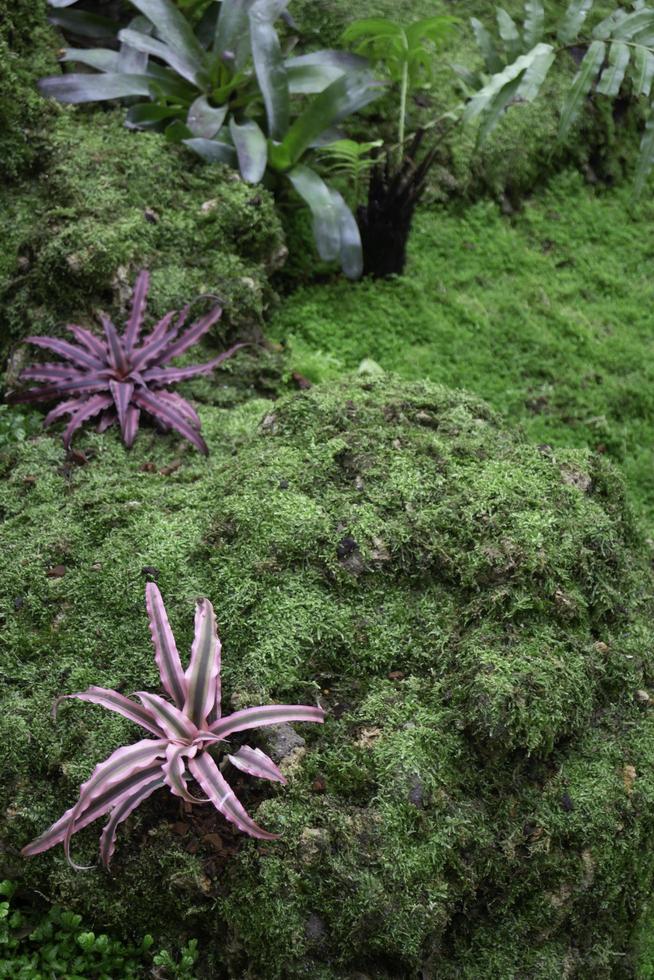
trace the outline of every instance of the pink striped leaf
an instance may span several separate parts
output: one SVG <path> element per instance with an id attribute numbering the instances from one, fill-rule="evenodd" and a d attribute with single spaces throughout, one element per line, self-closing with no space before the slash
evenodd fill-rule
<path id="1" fill-rule="evenodd" d="M 21 402 L 28 403 L 42 401 L 48 401 L 67 393 L 88 394 L 103 392 L 107 390 L 107 382 L 96 374 L 88 374 L 84 381 L 63 381 L 55 385 L 51 385 L 38 388 L 27 389 L 19 393 L 13 393 L 6 399 L 11 402 Z"/>
<path id="2" fill-rule="evenodd" d="M 131 359 L 132 370 L 142 370 L 154 361 L 161 357 L 168 345 L 176 337 L 177 328 L 169 329 L 176 311 L 171 311 L 159 322 L 151 335 L 140 349 L 134 353 Z"/>
<path id="3" fill-rule="evenodd" d="M 205 752 L 194 758 L 189 760 L 189 768 L 192 774 L 213 804 L 226 818 L 232 822 L 241 830 L 253 837 L 268 840 L 278 839 L 279 835 L 269 833 L 258 826 L 247 813 L 209 754 Z"/>
<path id="4" fill-rule="evenodd" d="M 212 360 L 203 364 L 179 368 L 152 368 L 145 372 L 144 378 L 148 382 L 153 382 L 164 385 L 189 380 L 195 377 L 209 374 L 231 357 L 239 350 L 249 345 L 243 342 L 239 342 Z"/>
<path id="5" fill-rule="evenodd" d="M 188 420 L 190 424 L 199 429 L 201 425 L 201 421 L 197 412 L 189 402 L 177 393 L 162 390 L 157 392 L 157 396 L 175 408 Z"/>
<path id="6" fill-rule="evenodd" d="M 108 408 L 102 415 L 97 427 L 97 431 L 101 433 L 105 431 L 117 421 L 117 416 L 114 410 Z"/>
<path id="7" fill-rule="evenodd" d="M 113 788 L 114 793 L 110 800 L 110 807 L 120 802 L 122 794 L 120 788 L 121 781 L 139 773 L 144 774 L 156 760 L 165 756 L 167 740 L 144 739 L 132 745 L 115 750 L 105 761 L 96 766 L 89 780 L 82 784 L 78 801 L 69 820 L 63 841 L 66 858 L 73 867 L 81 868 L 70 859 L 70 843 L 77 821 L 98 798 Z"/>
<path id="8" fill-rule="evenodd" d="M 287 781 L 277 766 L 270 757 L 259 749 L 244 745 L 233 755 L 228 755 L 229 761 L 238 769 L 250 775 L 272 781 L 276 781 L 285 785 Z"/>
<path id="9" fill-rule="evenodd" d="M 121 430 L 123 437 L 126 442 L 126 433 L 128 409 L 134 390 L 134 383 L 126 381 L 121 382 L 112 380 L 109 383 Z"/>
<path id="10" fill-rule="evenodd" d="M 137 405 L 145 410 L 151 415 L 177 431 L 194 445 L 204 454 L 208 455 L 208 447 L 196 429 L 188 423 L 181 413 L 165 402 L 158 398 L 156 394 L 140 388 L 134 395 L 134 399 Z"/>
<path id="11" fill-rule="evenodd" d="M 112 401 L 110 397 L 105 395 L 95 395 L 82 405 L 74 415 L 66 427 L 63 434 L 63 444 L 66 449 L 70 448 L 71 441 L 75 432 L 84 422 L 98 414 L 111 405 Z"/>
<path id="12" fill-rule="evenodd" d="M 189 793 L 186 784 L 185 775 L 185 758 L 193 758 L 198 750 L 195 746 L 191 747 L 169 744 L 166 754 L 166 760 L 162 767 L 165 783 L 175 795 L 190 803 L 205 803 L 210 802 L 208 798 L 198 798 Z"/>
<path id="13" fill-rule="evenodd" d="M 148 270 L 142 270 L 138 276 L 133 290 L 130 316 L 127 323 L 124 338 L 125 345 L 130 352 L 139 338 L 145 314 L 147 297 L 150 279 Z"/>
<path id="14" fill-rule="evenodd" d="M 162 730 L 156 723 L 153 716 L 145 707 L 134 702 L 116 691 L 95 686 L 91 686 L 86 691 L 62 696 L 56 700 L 53 712 L 55 717 L 61 700 L 74 699 L 99 705 L 117 713 L 139 725 L 154 734 L 157 738 L 161 738 L 164 734 Z"/>
<path id="15" fill-rule="evenodd" d="M 131 448 L 137 433 L 140 419 L 140 411 L 136 406 L 130 405 L 127 410 L 124 434 L 124 441 L 127 448 Z"/>
<path id="16" fill-rule="evenodd" d="M 127 360 L 126 353 L 115 326 L 109 318 L 101 313 L 100 318 L 105 334 L 107 341 L 109 362 L 116 371 L 121 377 L 125 377 L 129 370 L 129 365 Z"/>
<path id="17" fill-rule="evenodd" d="M 147 583 L 146 588 L 146 606 L 149 618 L 150 630 L 155 652 L 155 657 L 163 687 L 172 698 L 178 708 L 182 708 L 186 700 L 187 686 L 175 640 L 169 622 L 167 614 L 160 591 L 155 583 Z"/>
<path id="18" fill-rule="evenodd" d="M 86 348 L 90 353 L 94 355 L 100 360 L 104 362 L 106 358 L 106 350 L 101 340 L 88 330 L 80 326 L 73 324 L 68 324 L 67 329 L 72 333 L 76 340 Z"/>
<path id="19" fill-rule="evenodd" d="M 160 775 L 153 779 L 143 775 L 141 780 L 131 792 L 123 794 L 122 802 L 116 804 L 111 811 L 110 819 L 103 829 L 100 840 L 100 855 L 105 868 L 109 867 L 115 848 L 116 834 L 118 825 L 129 817 L 135 809 L 158 789 L 165 785 L 163 777 Z"/>
<path id="20" fill-rule="evenodd" d="M 216 305 L 210 312 L 190 326 L 187 331 L 174 343 L 166 349 L 166 359 L 169 360 L 183 353 L 198 342 L 222 316 L 222 308 Z"/>
<path id="21" fill-rule="evenodd" d="M 95 799 L 75 821 L 74 832 L 80 831 L 110 810 L 119 795 L 137 786 L 143 779 L 152 778 L 161 774 L 161 763 L 159 762 L 147 769 L 132 774 L 96 797 Z M 33 856 L 63 842 L 69 827 L 70 822 L 76 809 L 76 805 L 67 810 L 53 825 L 37 838 L 22 849 L 21 854 L 26 857 Z"/>
<path id="22" fill-rule="evenodd" d="M 62 363 L 42 363 L 24 369 L 21 373 L 20 378 L 21 381 L 42 381 L 46 382 L 50 381 L 69 380 L 86 380 L 86 375 L 80 372 L 76 367 Z"/>
<path id="23" fill-rule="evenodd" d="M 42 348 L 48 349 L 62 357 L 83 368 L 90 369 L 101 369 L 105 367 L 102 359 L 66 341 L 44 336 L 31 336 L 26 338 L 26 342 Z"/>
<path id="24" fill-rule="evenodd" d="M 64 415 L 68 414 L 72 414 L 80 408 L 86 399 L 82 397 L 63 402 L 58 405 L 45 416 L 43 423 L 45 428 Z"/>
<path id="25" fill-rule="evenodd" d="M 322 708 L 298 705 L 270 705 L 243 709 L 209 725 L 210 732 L 222 738 L 226 737 L 233 733 L 266 726 L 292 722 L 304 722 L 323 723 L 325 716 Z"/>
<path id="26" fill-rule="evenodd" d="M 198 603 L 196 610 L 194 642 L 192 646 L 190 663 L 185 675 L 187 687 L 187 695 L 183 711 L 201 728 L 205 728 L 207 717 L 216 704 L 216 682 L 220 675 L 221 661 L 221 644 L 218 638 L 215 614 L 212 605 L 206 598 Z"/>
<path id="27" fill-rule="evenodd" d="M 137 696 L 168 739 L 189 742 L 193 741 L 198 735 L 198 728 L 186 714 L 158 695 L 147 692 L 135 692 Z"/>

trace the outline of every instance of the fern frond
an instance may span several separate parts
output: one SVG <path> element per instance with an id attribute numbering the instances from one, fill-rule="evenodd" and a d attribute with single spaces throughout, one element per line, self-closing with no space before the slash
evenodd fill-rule
<path id="1" fill-rule="evenodd" d="M 603 64 L 607 47 L 603 41 L 595 40 L 590 45 L 575 77 L 562 109 L 559 131 L 559 140 L 564 139 L 578 115 L 583 102 L 587 96 Z"/>
<path id="2" fill-rule="evenodd" d="M 654 53 L 646 48 L 638 46 L 634 52 L 634 67 L 635 71 L 632 74 L 632 80 L 635 95 L 649 97 L 651 90 L 654 77 Z"/>
<path id="3" fill-rule="evenodd" d="M 603 71 L 597 86 L 597 92 L 610 97 L 615 97 L 620 90 L 630 60 L 631 52 L 629 46 L 622 41 L 615 41 L 610 46 L 608 64 Z"/>
<path id="4" fill-rule="evenodd" d="M 524 43 L 527 48 L 531 48 L 537 44 L 541 39 L 543 35 L 545 16 L 544 9 L 541 0 L 526 0 L 525 5 L 525 16 L 523 28 Z"/>
<path id="5" fill-rule="evenodd" d="M 585 21 L 587 16 L 593 5 L 593 0 L 571 0 L 558 29 L 557 36 L 558 40 L 564 45 L 569 44 L 576 39 L 582 26 Z"/>

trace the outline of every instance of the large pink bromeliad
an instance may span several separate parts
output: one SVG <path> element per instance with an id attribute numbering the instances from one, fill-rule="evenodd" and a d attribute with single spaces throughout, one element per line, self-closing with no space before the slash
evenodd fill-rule
<path id="1" fill-rule="evenodd" d="M 75 868 L 82 868 L 70 859 L 71 836 L 103 815 L 110 814 L 100 839 L 100 855 L 107 868 L 114 852 L 117 827 L 151 794 L 166 785 L 179 798 L 192 803 L 212 803 L 225 817 L 250 836 L 272 840 L 278 836 L 265 831 L 253 821 L 235 795 L 210 752 L 212 747 L 224 744 L 236 732 L 287 722 L 324 722 L 324 711 L 318 707 L 295 705 L 273 705 L 243 709 L 225 717 L 221 716 L 220 646 L 212 604 L 206 598 L 197 603 L 195 633 L 188 669 L 184 672 L 159 589 L 152 582 L 146 586 L 146 603 L 161 682 L 172 702 L 149 692 L 136 692 L 140 704 L 115 691 L 93 686 L 84 692 L 63 696 L 98 704 L 129 718 L 154 736 L 120 748 L 99 764 L 81 788 L 78 802 L 38 838 L 23 848 L 23 856 L 34 856 L 62 842 L 68 860 Z M 286 780 L 275 763 L 262 750 L 245 745 L 227 756 L 232 765 L 250 775 L 286 784 Z M 191 795 L 186 784 L 192 776 L 206 795 L 206 800 Z"/>
<path id="2" fill-rule="evenodd" d="M 61 400 L 47 415 L 44 421 L 46 426 L 66 415 L 71 416 L 63 434 L 64 446 L 69 449 L 74 433 L 87 421 L 99 416 L 99 430 L 103 431 L 118 421 L 124 443 L 130 448 L 137 434 L 141 413 L 149 414 L 165 429 L 175 429 L 205 454 L 209 451 L 200 433 L 200 418 L 190 403 L 176 393 L 166 390 L 173 384 L 210 373 L 245 345 L 240 342 L 204 364 L 179 367 L 166 366 L 174 358 L 184 353 L 201 339 L 220 318 L 222 311 L 218 305 L 180 334 L 191 308 L 168 312 L 142 341 L 141 335 L 149 286 L 149 273 L 144 269 L 139 275 L 134 288 L 130 315 L 122 336 L 106 316 L 100 315 L 104 337 L 99 337 L 83 327 L 71 324 L 66 327 L 77 343 L 46 336 L 29 336 L 26 341 L 57 354 L 62 361 L 32 365 L 23 371 L 19 380 L 42 382 L 41 386 L 12 393 L 8 400 L 14 402 L 35 402 Z"/>

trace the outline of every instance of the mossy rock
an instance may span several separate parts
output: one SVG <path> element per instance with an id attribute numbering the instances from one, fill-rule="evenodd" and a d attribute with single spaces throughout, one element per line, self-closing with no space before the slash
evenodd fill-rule
<path id="1" fill-rule="evenodd" d="M 111 433 L 79 440 L 91 462 L 75 466 L 51 437 L 38 437 L 4 455 L 2 477 L 2 740 L 11 747 L 0 763 L 3 875 L 122 935 L 150 933 L 168 943 L 199 936 L 206 976 L 269 978 L 490 978 L 630 977 L 628 945 L 633 922 L 651 885 L 654 820 L 654 713 L 647 706 L 652 684 L 651 575 L 616 472 L 599 456 L 526 444 L 476 398 L 426 383 L 409 384 L 387 377 L 334 383 L 273 402 L 253 401 L 229 412 L 207 405 L 200 409 L 212 457 L 174 450 L 175 439 L 142 433 L 130 454 Z M 259 739 L 289 775 L 285 789 L 229 775 L 256 820 L 282 837 L 264 845 L 235 835 L 202 807 L 186 814 L 165 796 L 146 804 L 123 828 L 111 874 L 70 872 L 59 849 L 25 863 L 17 850 L 70 806 L 79 783 L 112 748 L 137 736 L 130 723 L 88 705 L 66 704 L 55 727 L 48 712 L 55 696 L 94 684 L 130 691 L 158 686 L 143 605 L 143 571 L 158 578 L 181 650 L 191 641 L 193 598 L 212 598 L 223 638 L 224 705 L 322 701 L 327 724 Z M 98 831 L 80 833 L 79 856 L 93 858 Z"/>
<path id="2" fill-rule="evenodd" d="M 71 109 L 61 112 L 50 136 L 51 160 L 36 182 L 11 195 L 22 237 L 15 244 L 12 266 L 6 270 L 0 313 L 0 335 L 6 343 L 31 333 L 56 332 L 64 322 L 86 322 L 98 308 L 120 314 L 125 309 L 137 270 L 145 265 L 153 272 L 149 309 L 157 316 L 207 293 L 221 298 L 225 311 L 220 332 L 257 328 L 272 295 L 268 285 L 268 271 L 284 260 L 286 254 L 281 227 L 272 198 L 263 188 L 252 189 L 228 168 L 205 165 L 183 148 L 169 145 L 161 135 L 127 131 L 123 125 L 123 113 Z"/>

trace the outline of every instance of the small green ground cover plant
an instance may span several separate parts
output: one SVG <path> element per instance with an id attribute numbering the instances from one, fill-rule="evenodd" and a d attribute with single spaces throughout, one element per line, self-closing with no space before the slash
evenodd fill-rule
<path id="1" fill-rule="evenodd" d="M 54 906 L 39 917 L 32 908 L 22 908 L 17 895 L 17 888 L 11 881 L 0 881 L 0 977 L 4 980 L 40 980 L 44 977 L 66 980 L 113 980 L 144 977 L 155 969 L 162 980 L 195 980 L 195 963 L 197 959 L 197 943 L 192 940 L 182 949 L 179 958 L 171 956 L 168 950 L 155 951 L 153 937 L 146 934 L 138 945 L 121 941 L 85 928 L 81 916 Z"/>

